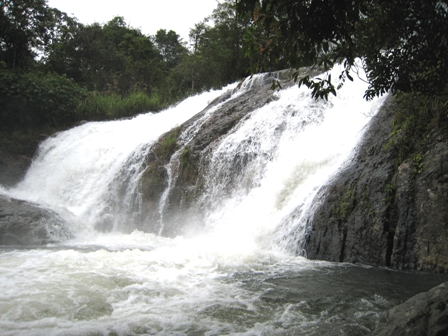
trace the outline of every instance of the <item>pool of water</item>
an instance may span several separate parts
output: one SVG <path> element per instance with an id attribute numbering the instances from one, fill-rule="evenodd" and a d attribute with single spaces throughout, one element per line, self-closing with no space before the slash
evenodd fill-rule
<path id="1" fill-rule="evenodd" d="M 396 271 L 386 269 L 307 260 L 301 257 L 292 257 L 275 251 L 231 249 L 211 244 L 206 237 L 191 239 L 178 238 L 172 239 L 139 232 L 128 235 L 116 234 L 103 235 L 91 241 L 75 241 L 39 248 L 0 248 L 0 330 L 3 335 L 365 335 L 374 329 L 382 312 L 420 292 L 425 291 L 447 280 L 446 275 Z"/>

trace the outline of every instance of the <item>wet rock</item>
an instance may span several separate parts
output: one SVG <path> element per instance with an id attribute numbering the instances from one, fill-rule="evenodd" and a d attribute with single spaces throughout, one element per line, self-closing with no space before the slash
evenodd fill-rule
<path id="1" fill-rule="evenodd" d="M 415 267 L 419 269 L 425 269 L 437 271 L 448 271 L 448 265 L 448 159 L 448 147 L 446 139 L 434 143 L 430 148 L 422 157 L 422 171 L 415 178 L 415 182 L 414 193 L 410 196 L 413 203 L 413 214 L 415 218 L 415 223 L 414 227 L 407 230 L 407 235 L 414 237 L 413 245 L 408 247 L 415 255 Z"/>
<path id="2" fill-rule="evenodd" d="M 180 126 L 176 130 L 176 137 L 186 132 L 194 133 L 188 144 L 184 144 L 180 138 L 177 142 L 177 146 L 166 155 L 163 149 L 169 138 L 173 136 L 173 130 L 161 137 L 148 156 L 147 161 L 147 167 L 141 178 L 142 206 L 142 218 L 146 226 L 141 228 L 146 231 L 156 232 L 166 236 L 184 235 L 200 228 L 203 223 L 202 212 L 201 208 L 197 201 L 202 193 L 205 181 L 202 172 L 207 169 L 207 159 L 220 139 L 233 131 L 244 118 L 257 109 L 277 99 L 271 87 L 273 82 L 278 80 L 284 88 L 294 84 L 289 70 L 265 74 L 259 81 L 251 82 L 249 87 L 245 87 L 241 94 L 234 99 L 229 100 L 232 93 L 228 92 L 213 100 L 208 107 Z M 237 172 L 251 160 L 243 153 L 237 159 L 233 168 L 237 177 Z M 170 191 L 169 195 L 164 195 L 169 179 L 165 166 L 170 162 L 172 171 Z M 160 201 L 161 197 L 166 197 L 165 206 L 160 209 Z M 236 90 L 240 89 L 248 83 L 242 82 Z M 217 104 L 222 104 L 217 111 L 213 111 Z M 207 118 L 201 119 L 207 114 Z"/>
<path id="3" fill-rule="evenodd" d="M 427 292 L 416 295 L 403 303 L 390 309 L 382 316 L 378 325 L 372 335 L 377 336 L 439 336 L 448 335 L 448 283 L 446 282 L 434 288 Z"/>
<path id="4" fill-rule="evenodd" d="M 394 232 L 389 220 L 389 205 L 388 199 L 392 196 L 388 186 L 394 175 L 394 164 L 395 154 L 392 149 L 384 147 L 392 130 L 393 112 L 388 108 L 390 101 L 384 107 L 373 119 L 361 145 L 351 163 L 327 186 L 322 189 L 319 196 L 321 203 L 310 222 L 305 244 L 303 248 L 308 258 L 342 262 L 343 261 L 366 264 L 388 265 L 388 250 L 391 239 L 390 231 Z"/>
<path id="5" fill-rule="evenodd" d="M 67 227 L 65 221 L 57 214 L 50 210 L 38 207 L 38 206 L 25 201 L 9 198 L 4 196 L 0 196 L 0 245 L 42 245 L 72 238 L 72 234 Z"/>
<path id="6" fill-rule="evenodd" d="M 309 227 L 304 245 L 297 248 L 305 250 L 308 258 L 386 266 L 401 269 L 413 269 L 448 272 L 448 173 L 448 149 L 446 137 L 440 136 L 433 136 L 421 157 L 405 160 L 396 168 L 397 151 L 393 146 L 388 146 L 394 118 L 394 104 L 390 98 L 386 105 L 373 120 L 351 164 L 333 181 L 320 191 L 317 209 L 309 223 Z"/>

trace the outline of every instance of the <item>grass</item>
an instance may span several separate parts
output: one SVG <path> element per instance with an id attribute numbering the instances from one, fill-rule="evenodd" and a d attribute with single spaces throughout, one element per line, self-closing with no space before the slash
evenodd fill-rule
<path id="1" fill-rule="evenodd" d="M 140 113 L 152 111 L 158 111 L 167 106 L 162 103 L 158 94 L 154 94 L 150 96 L 143 92 L 135 92 L 125 96 L 114 93 L 106 94 L 101 94 L 97 92 L 91 92 L 80 104 L 77 109 L 77 115 L 80 120 L 111 120 L 130 117 Z"/>

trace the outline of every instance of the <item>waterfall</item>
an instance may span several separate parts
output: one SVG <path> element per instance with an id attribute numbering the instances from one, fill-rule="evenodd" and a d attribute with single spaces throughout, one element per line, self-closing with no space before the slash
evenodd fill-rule
<path id="1" fill-rule="evenodd" d="M 308 89 L 293 85 L 286 89 L 277 91 L 270 102 L 252 111 L 225 134 L 204 149 L 200 157 L 203 186 L 197 203 L 202 212 L 204 224 L 203 228 L 212 239 L 260 245 L 264 248 L 294 249 L 292 241 L 297 239 L 298 232 L 303 232 L 307 213 L 319 188 L 329 180 L 347 160 L 362 135 L 365 126 L 381 105 L 382 98 L 367 102 L 361 99 L 366 86 L 358 82 L 347 82 L 337 95 L 324 102 L 311 99 Z M 168 180 L 157 210 L 160 216 L 160 223 L 156 225 L 155 233 L 165 234 L 164 214 L 177 179 L 179 160 L 182 152 L 199 133 L 203 125 L 222 113 L 221 106 L 226 102 L 239 99 L 246 93 L 268 83 L 273 75 L 261 74 L 229 86 L 220 91 L 213 91 L 189 98 L 177 105 L 157 114 L 149 113 L 126 120 L 87 123 L 51 137 L 40 146 L 39 151 L 23 181 L 8 191 L 11 196 L 39 203 L 67 215 L 75 222 L 73 231 L 79 235 L 95 235 L 97 231 L 121 230 L 128 233 L 141 226 L 141 194 L 139 182 L 146 165 L 146 159 L 154 144 L 162 134 L 194 117 L 188 127 L 184 127 L 177 140 L 179 148 L 166 166 Z M 184 223 L 189 220 L 185 214 Z M 214 99 L 213 104 L 204 109 Z"/>
<path id="2" fill-rule="evenodd" d="M 214 230 L 219 237 L 229 237 L 229 241 L 253 242 L 294 252 L 297 242 L 301 240 L 310 211 L 317 193 L 346 163 L 363 134 L 366 125 L 382 104 L 383 98 L 368 102 L 361 99 L 366 88 L 358 82 L 348 82 L 338 93 L 338 97 L 330 97 L 329 101 L 316 101 L 311 98 L 308 89 L 294 87 L 276 92 L 278 99 L 253 112 L 250 117 L 242 122 L 216 146 L 208 161 L 206 180 L 206 190 L 200 200 L 209 207 L 206 220 L 208 226 L 214 226 Z M 335 69 L 332 78 L 336 77 L 340 69 Z"/>
<path id="3" fill-rule="evenodd" d="M 236 85 L 232 85 L 219 91 L 212 91 L 191 97 L 161 113 L 149 113 L 140 115 L 132 119 L 103 122 L 91 122 L 57 134 L 42 143 L 24 179 L 15 187 L 7 191 L 10 196 L 34 202 L 66 214 L 72 214 L 80 221 L 73 223 L 75 234 L 78 230 L 83 233 L 90 232 L 96 227 L 100 229 L 104 226 L 119 228 L 131 220 L 129 213 L 133 203 L 138 202 L 137 184 L 144 167 L 145 158 L 151 146 L 160 135 L 179 125 L 202 110 L 217 96 Z"/>
<path id="4" fill-rule="evenodd" d="M 347 82 L 337 96 L 325 101 L 314 101 L 306 88 L 299 88 L 292 82 L 275 92 L 269 89 L 271 80 L 284 78 L 278 74 L 261 74 L 218 91 L 207 92 L 190 98 L 160 113 L 148 113 L 126 120 L 87 123 L 55 135 L 43 142 L 24 180 L 14 187 L 0 191 L 12 197 L 31 201 L 53 210 L 70 225 L 74 238 L 42 246 L 0 246 L 0 329 L 4 335 L 293 335 L 368 334 L 374 329 L 383 311 L 447 279 L 438 276 L 386 270 L 379 268 L 309 260 L 299 255 L 306 226 L 327 184 L 349 163 L 369 122 L 381 106 L 383 98 L 367 102 L 362 99 L 366 85 L 359 81 Z M 150 200 L 144 182 L 155 163 L 166 181 L 159 183 L 156 197 Z M 177 143 L 164 158 L 157 161 L 158 148 L 171 134 L 176 134 Z M 192 153 L 195 163 L 194 178 L 185 179 L 185 153 Z M 331 77 L 337 78 L 337 68 Z M 153 217 L 144 212 L 152 210 Z"/>

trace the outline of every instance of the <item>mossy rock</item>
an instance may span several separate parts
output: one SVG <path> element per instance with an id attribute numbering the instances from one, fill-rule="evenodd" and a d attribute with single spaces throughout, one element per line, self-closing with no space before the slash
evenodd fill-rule
<path id="1" fill-rule="evenodd" d="M 178 127 L 163 135 L 158 142 L 154 147 L 154 152 L 158 160 L 169 162 L 169 160 L 174 153 L 179 147 L 177 141 L 180 132 L 180 128 Z"/>
<path id="2" fill-rule="evenodd" d="M 162 194 L 167 185 L 167 174 L 165 166 L 169 163 L 171 157 L 179 147 L 177 140 L 181 128 L 175 128 L 161 137 L 157 143 L 153 147 L 147 159 L 147 166 L 141 180 L 141 188 L 144 198 L 149 200 L 156 201 Z"/>
<path id="3" fill-rule="evenodd" d="M 166 187 L 166 182 L 167 174 L 166 169 L 162 166 L 160 166 L 158 161 L 153 161 L 155 162 L 150 163 L 146 169 L 141 179 L 142 183 L 142 192 L 145 198 L 150 200 L 154 200 L 158 199 L 163 192 Z"/>
<path id="4" fill-rule="evenodd" d="M 186 147 L 182 153 L 180 157 L 180 161 L 179 176 L 180 180 L 189 183 L 195 181 L 198 175 L 198 169 L 197 165 L 198 155 L 193 153 L 190 149 Z"/>

